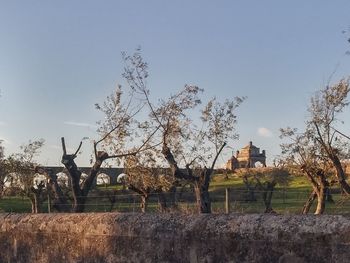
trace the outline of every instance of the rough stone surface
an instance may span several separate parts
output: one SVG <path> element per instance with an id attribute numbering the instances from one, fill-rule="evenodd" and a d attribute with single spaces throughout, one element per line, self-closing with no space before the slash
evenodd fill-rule
<path id="1" fill-rule="evenodd" d="M 87 214 L 0 214 L 0 262 L 349 262 L 350 254 L 350 218 L 342 216 L 317 216 L 230 214 L 226 215 L 206 215 L 99 213 Z"/>

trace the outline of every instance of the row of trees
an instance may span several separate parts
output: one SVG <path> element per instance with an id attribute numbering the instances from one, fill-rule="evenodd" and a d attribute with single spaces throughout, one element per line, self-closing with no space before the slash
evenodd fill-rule
<path id="1" fill-rule="evenodd" d="M 22 148 L 23 154 L 14 155 L 5 160 L 11 164 L 7 169 L 7 174 L 11 173 L 19 178 L 30 178 L 31 182 L 23 183 L 30 188 L 23 190 L 28 192 L 28 196 L 40 197 L 45 187 L 49 187 L 52 194 L 53 206 L 57 211 L 84 212 L 86 199 L 102 166 L 112 160 L 116 164 L 123 165 L 128 173 L 128 188 L 142 195 L 144 210 L 149 193 L 154 192 L 160 193 L 161 200 L 163 192 L 176 190 L 176 185 L 183 183 L 190 183 L 194 187 L 199 212 L 211 213 L 211 204 L 208 191 L 210 182 L 217 160 L 227 143 L 238 138 L 235 128 L 237 118 L 235 112 L 237 108 L 244 101 L 245 97 L 237 97 L 220 102 L 217 98 L 212 98 L 202 107 L 201 97 L 203 90 L 196 86 L 187 85 L 181 90 L 168 98 L 154 98 L 147 84 L 148 74 L 148 64 L 144 62 L 139 49 L 132 55 L 123 54 L 125 69 L 123 76 L 127 84 L 125 88 L 118 86 L 116 90 L 112 95 L 108 96 L 103 104 L 96 104 L 96 109 L 102 112 L 106 117 L 99 123 L 98 133 L 100 138 L 93 142 L 93 157 L 91 161 L 91 168 L 86 178 L 82 179 L 82 174 L 75 162 L 83 142 L 81 142 L 74 153 L 67 153 L 66 141 L 62 137 L 62 162 L 69 177 L 72 197 L 72 204 L 59 183 L 56 175 L 35 163 L 34 158 L 43 144 L 43 140 L 32 142 Z M 32 182 L 35 172 L 43 175 L 48 181 L 47 186 L 41 182 L 34 187 Z M 39 212 L 38 201 L 34 201 L 33 206 L 33 212 Z M 165 167 L 169 168 L 166 173 L 159 172 Z M 165 208 L 165 202 L 160 200 L 163 205 Z"/>
<path id="2" fill-rule="evenodd" d="M 209 187 L 215 166 L 226 145 L 239 137 L 235 129 L 237 119 L 236 110 L 246 97 L 237 97 L 223 101 L 213 98 L 203 104 L 201 98 L 204 91 L 197 86 L 187 85 L 180 91 L 166 98 L 155 98 L 147 84 L 149 74 L 147 65 L 138 50 L 132 55 L 123 54 L 125 65 L 123 76 L 126 81 L 125 87 L 120 86 L 101 104 L 94 106 L 105 115 L 98 128 L 99 139 L 92 143 L 91 169 L 86 178 L 82 178 L 82 174 L 75 162 L 83 142 L 81 142 L 74 153 L 67 153 L 66 141 L 62 137 L 62 161 L 70 180 L 70 190 L 72 198 L 68 198 L 66 189 L 59 182 L 56 174 L 41 167 L 34 160 L 45 141 L 37 140 L 21 147 L 22 152 L 5 158 L 1 152 L 1 190 L 5 189 L 5 183 L 10 184 L 13 189 L 30 198 L 34 212 L 40 212 L 40 203 L 45 195 L 45 188 L 50 190 L 54 210 L 62 212 L 84 212 L 87 197 L 102 166 L 113 163 L 124 166 L 128 175 L 127 184 L 130 189 L 141 195 L 143 212 L 145 210 L 150 193 L 158 193 L 162 210 L 167 210 L 167 204 L 163 194 L 167 192 L 175 193 L 177 185 L 189 184 L 193 186 L 199 212 L 211 213 L 211 203 L 209 193 Z M 338 84 L 328 86 L 312 97 L 308 111 L 309 115 L 304 132 L 288 127 L 281 130 L 281 137 L 285 140 L 282 146 L 282 155 L 279 163 L 286 167 L 302 171 L 311 183 L 313 190 L 303 209 L 303 213 L 308 213 L 313 201 L 317 199 L 316 215 L 324 212 L 327 194 L 332 183 L 338 183 L 345 194 L 350 194 L 350 188 L 341 161 L 348 156 L 347 136 L 337 129 L 338 117 L 348 104 L 347 97 L 350 88 L 348 80 L 341 80 Z M 273 169 L 266 173 L 248 170 L 241 175 L 248 188 L 253 184 L 264 192 L 265 212 L 272 212 L 271 199 L 275 185 L 287 182 L 289 171 L 285 169 Z M 32 183 L 35 173 L 43 175 L 44 180 Z M 172 199 L 170 206 L 176 204 Z M 333 174 L 337 180 L 331 179 Z"/>

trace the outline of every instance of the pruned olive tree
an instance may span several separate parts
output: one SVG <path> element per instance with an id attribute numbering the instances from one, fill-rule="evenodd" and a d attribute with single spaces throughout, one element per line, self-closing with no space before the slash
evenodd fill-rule
<path id="1" fill-rule="evenodd" d="M 150 112 L 150 120 L 148 125 L 155 127 L 159 127 L 159 131 L 154 135 L 162 145 L 160 151 L 167 164 L 170 168 L 174 177 L 180 180 L 191 182 L 194 186 L 198 209 L 202 213 L 211 213 L 211 203 L 209 195 L 209 184 L 218 158 L 226 145 L 226 143 L 237 138 L 238 136 L 235 130 L 237 119 L 235 112 L 238 106 L 243 102 L 244 98 L 236 97 L 221 102 L 216 98 L 211 99 L 202 109 L 197 110 L 201 103 L 200 96 L 203 90 L 196 86 L 190 85 L 186 85 L 182 90 L 166 99 L 159 100 L 158 103 L 153 103 L 150 98 L 150 91 L 147 86 L 148 70 L 148 64 L 143 59 L 139 51 L 130 56 L 124 55 L 125 71 L 124 75 L 132 88 L 138 92 L 142 97 Z"/>
<path id="2" fill-rule="evenodd" d="M 133 143 L 132 142 L 139 129 L 139 123 L 136 119 L 136 116 L 144 105 L 138 103 L 138 100 L 134 101 L 134 92 L 131 90 L 125 102 L 122 99 L 122 93 L 119 86 L 116 93 L 109 96 L 102 106 L 95 104 L 96 108 L 105 114 L 105 121 L 99 123 L 101 127 L 97 130 L 102 137 L 98 140 L 93 142 L 93 156 L 91 160 L 92 165 L 89 174 L 82 183 L 80 183 L 82 174 L 74 161 L 81 147 L 82 141 L 74 154 L 68 154 L 66 150 L 66 146 L 64 138 L 62 138 L 62 147 L 63 151 L 62 162 L 66 168 L 71 181 L 74 202 L 72 212 L 83 212 L 85 208 L 85 204 L 89 191 L 90 191 L 103 163 L 108 160 L 115 159 L 120 163 L 120 160 L 128 156 L 136 155 L 139 152 L 145 150 L 148 142 L 155 132 L 146 135 Z"/>
<path id="3" fill-rule="evenodd" d="M 281 144 L 282 155 L 286 164 L 297 169 L 305 175 L 311 184 L 313 190 L 312 191 L 302 210 L 302 214 L 307 214 L 309 211 L 314 200 L 317 198 L 317 206 L 314 214 L 320 214 L 324 213 L 326 202 L 327 193 L 329 193 L 329 177 L 331 173 L 327 157 L 316 141 L 312 132 L 308 130 L 303 133 L 298 133 L 297 129 L 287 128 L 281 130 L 281 137 L 288 140 Z"/>
<path id="4" fill-rule="evenodd" d="M 348 147 L 343 140 L 344 136 L 350 139 L 337 129 L 337 125 L 342 121 L 339 118 L 344 109 L 349 105 L 348 96 L 350 90 L 349 79 L 343 79 L 333 85 L 328 85 L 323 89 L 316 93 L 312 98 L 308 109 L 310 116 L 307 122 L 307 126 L 308 136 L 310 140 L 314 140 L 318 147 L 320 147 L 327 158 L 333 165 L 336 171 L 336 176 L 340 186 L 344 193 L 350 196 L 350 186 L 346 180 L 346 176 L 341 160 L 347 153 Z"/>
<path id="5" fill-rule="evenodd" d="M 317 197 L 318 202 L 315 214 L 323 214 L 325 207 L 325 201 L 327 196 L 329 196 L 329 178 L 332 174 L 334 169 L 337 180 L 343 192 L 350 195 L 350 186 L 346 180 L 346 175 L 341 160 L 347 158 L 349 146 L 343 138 L 350 139 L 336 128 L 342 120 L 338 119 L 343 111 L 349 104 L 347 97 L 350 90 L 349 79 L 343 79 L 333 85 L 328 85 L 311 97 L 310 104 L 308 108 L 309 115 L 306 124 L 305 130 L 301 132 L 291 128 L 281 129 L 281 138 L 289 138 L 289 141 L 282 144 L 282 153 L 289 162 L 297 164 L 312 184 L 313 191 L 303 209 L 303 214 L 308 212 L 314 199 Z"/>

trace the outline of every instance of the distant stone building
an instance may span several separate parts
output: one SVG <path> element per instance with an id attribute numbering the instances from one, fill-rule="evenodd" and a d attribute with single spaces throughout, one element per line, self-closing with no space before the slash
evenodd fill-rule
<path id="1" fill-rule="evenodd" d="M 242 168 L 254 168 L 256 163 L 259 162 L 265 167 L 266 167 L 266 153 L 264 149 L 260 154 L 260 148 L 257 147 L 253 145 L 251 141 L 250 141 L 248 145 L 244 147 L 239 151 L 236 152 L 236 156 L 232 156 L 228 161 L 226 164 L 226 169 L 235 170 L 233 169 Z"/>

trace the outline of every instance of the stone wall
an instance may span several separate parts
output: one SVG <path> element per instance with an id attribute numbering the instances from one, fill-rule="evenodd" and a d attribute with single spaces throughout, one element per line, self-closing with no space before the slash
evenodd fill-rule
<path id="1" fill-rule="evenodd" d="M 228 215 L 190 215 L 168 214 L 143 214 L 91 213 L 89 214 L 0 214 L 0 262 L 349 262 L 350 256 L 350 218 L 342 216 L 297 216 L 232 214 Z"/>

